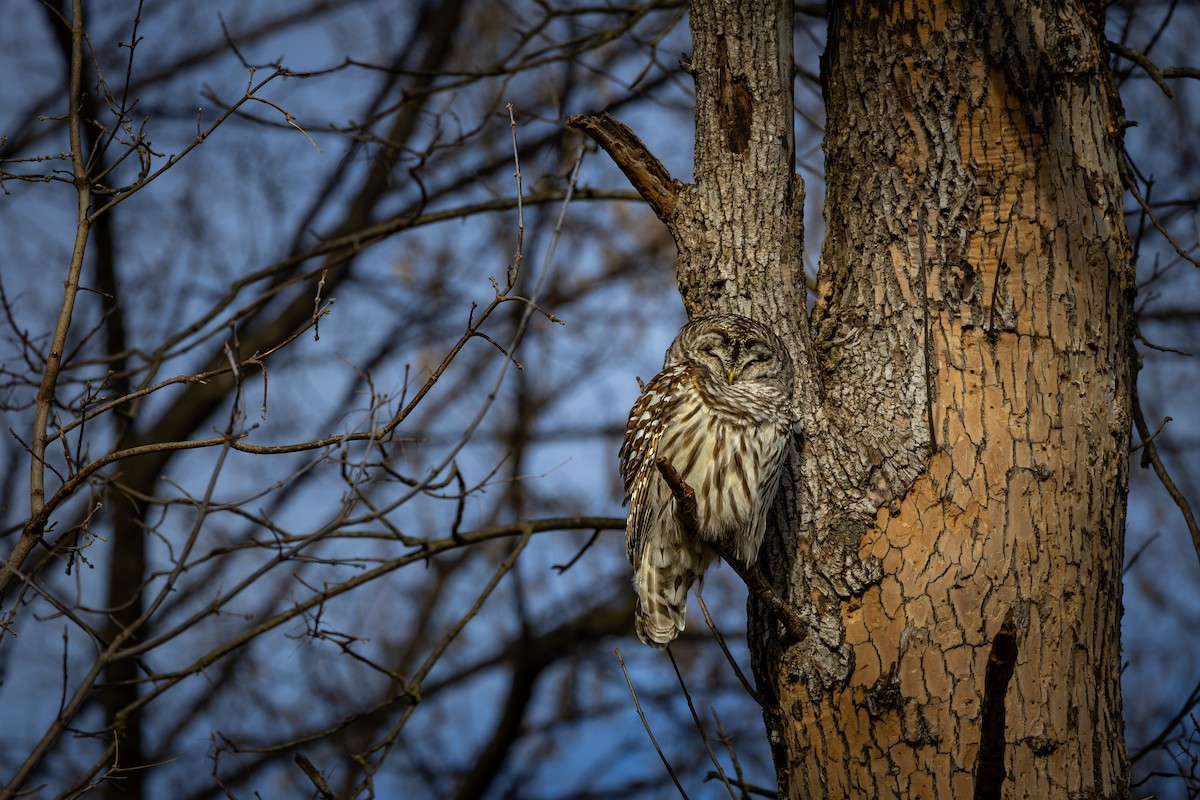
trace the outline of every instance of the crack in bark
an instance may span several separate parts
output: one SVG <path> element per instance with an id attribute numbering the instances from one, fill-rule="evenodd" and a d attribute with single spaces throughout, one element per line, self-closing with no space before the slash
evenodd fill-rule
<path id="1" fill-rule="evenodd" d="M 994 640 L 985 673 L 984 690 L 980 728 L 980 741 L 975 772 L 974 800 L 997 800 L 1001 797 L 1006 776 L 1004 763 L 1006 710 L 1004 704 L 1008 686 L 1012 677 L 1018 650 L 1012 613 L 1010 612 Z"/>
<path id="2" fill-rule="evenodd" d="M 744 76 L 737 76 L 732 73 L 728 50 L 724 36 L 718 35 L 716 40 L 717 60 L 717 95 L 721 129 L 724 134 L 726 149 L 735 154 L 742 154 L 748 149 L 754 114 L 753 96 Z"/>

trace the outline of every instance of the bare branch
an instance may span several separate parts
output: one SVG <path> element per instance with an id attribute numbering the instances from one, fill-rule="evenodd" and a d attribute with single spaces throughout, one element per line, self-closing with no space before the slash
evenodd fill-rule
<path id="1" fill-rule="evenodd" d="M 632 698 L 639 718 L 654 748 L 667 770 L 681 797 L 687 800 L 688 796 L 678 778 L 673 768 L 660 747 L 647 720 L 620 652 L 618 647 L 615 651 Z"/>
<path id="2" fill-rule="evenodd" d="M 71 26 L 70 88 L 68 97 L 72 171 L 77 195 L 75 240 L 58 316 L 38 393 L 30 453 L 30 482 L 29 497 L 31 518 L 41 518 L 46 507 L 45 486 L 47 431 L 63 356 L 74 310 L 90 229 L 91 182 L 84 162 L 81 112 L 83 45 L 84 34 L 82 0 L 73 0 Z M 41 537 L 41 526 L 36 526 L 23 532 L 0 573 L 0 598 L 11 581 L 15 572 Z"/>
<path id="3" fill-rule="evenodd" d="M 683 188 L 682 183 L 671 178 L 665 167 L 648 149 L 632 130 L 609 114 L 605 112 L 598 115 L 578 114 L 568 119 L 567 124 L 582 131 L 605 150 L 660 219 L 673 230 L 675 202 Z"/>
<path id="4" fill-rule="evenodd" d="M 742 686 L 755 703 L 761 706 L 761 701 L 756 691 L 744 674 L 725 643 L 724 638 L 716 626 L 701 595 L 697 595 L 696 599 L 705 621 Z"/>
<path id="5" fill-rule="evenodd" d="M 678 682 L 687 704 L 691 717 L 710 760 L 716 768 L 717 773 L 724 784 L 731 797 L 736 800 L 736 796 L 730 783 L 711 746 L 710 740 L 696 711 L 692 698 L 674 655 L 668 646 L 667 652 Z"/>
<path id="6" fill-rule="evenodd" d="M 1110 51 L 1140 66 L 1161 90 L 1166 97 L 1173 98 L 1174 94 L 1166 82 L 1164 73 L 1147 57 L 1142 53 L 1118 42 L 1106 41 L 1107 46 Z"/>
<path id="7" fill-rule="evenodd" d="M 1138 394 L 1135 375 L 1133 383 L 1133 399 L 1132 408 L 1135 426 L 1141 439 L 1142 456 L 1141 461 L 1142 469 L 1152 465 L 1156 475 L 1180 511 L 1191 537 L 1196 555 L 1200 560 L 1200 527 L 1190 503 L 1171 478 L 1160 457 L 1155 439 L 1159 431 L 1152 434 L 1145 419 Z"/>
<path id="8" fill-rule="evenodd" d="M 322 800 L 334 800 L 335 796 L 321 772 L 314 766 L 310 760 L 301 753 L 297 753 L 294 758 L 295 762 L 305 774 L 312 782 Z"/>

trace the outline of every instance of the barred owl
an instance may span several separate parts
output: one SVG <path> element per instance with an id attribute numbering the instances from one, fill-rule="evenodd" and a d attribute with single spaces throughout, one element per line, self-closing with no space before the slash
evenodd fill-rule
<path id="1" fill-rule="evenodd" d="M 684 326 L 667 351 L 663 370 L 645 385 L 630 414 L 619 456 L 629 510 L 626 531 L 627 554 L 635 571 L 634 582 L 638 595 L 634 627 L 642 642 L 663 648 L 684 629 L 687 592 L 717 556 L 710 544 L 717 543 L 748 565 L 756 559 L 791 438 L 792 362 L 781 340 L 764 325 L 735 314 L 700 317 Z M 696 495 L 697 537 L 688 536 L 676 519 L 674 497 L 654 462 L 659 457 L 665 457 Z"/>

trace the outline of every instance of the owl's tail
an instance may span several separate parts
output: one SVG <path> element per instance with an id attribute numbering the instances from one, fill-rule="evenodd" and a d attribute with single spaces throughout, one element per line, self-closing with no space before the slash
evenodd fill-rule
<path id="1" fill-rule="evenodd" d="M 663 649 L 685 629 L 687 596 L 690 587 L 704 571 L 698 559 L 691 553 L 676 551 L 670 554 L 663 548 L 647 548 L 635 573 L 634 581 L 638 594 L 638 601 L 635 613 L 635 630 L 641 642 Z"/>

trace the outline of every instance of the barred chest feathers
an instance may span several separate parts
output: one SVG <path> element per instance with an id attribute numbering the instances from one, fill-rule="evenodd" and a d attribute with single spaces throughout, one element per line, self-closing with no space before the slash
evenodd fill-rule
<path id="1" fill-rule="evenodd" d="M 657 454 L 666 457 L 696 494 L 699 534 L 704 540 L 724 540 L 745 563 L 755 559 L 765 530 L 765 520 L 759 520 L 762 502 L 774 496 L 778 475 L 778 463 L 788 442 L 790 424 L 786 416 L 788 399 L 783 393 L 737 384 L 709 386 L 694 372 L 686 377 L 693 390 L 680 393 L 679 404 L 663 431 Z M 747 424 L 749 411 L 754 408 L 753 417 L 762 422 Z"/>

